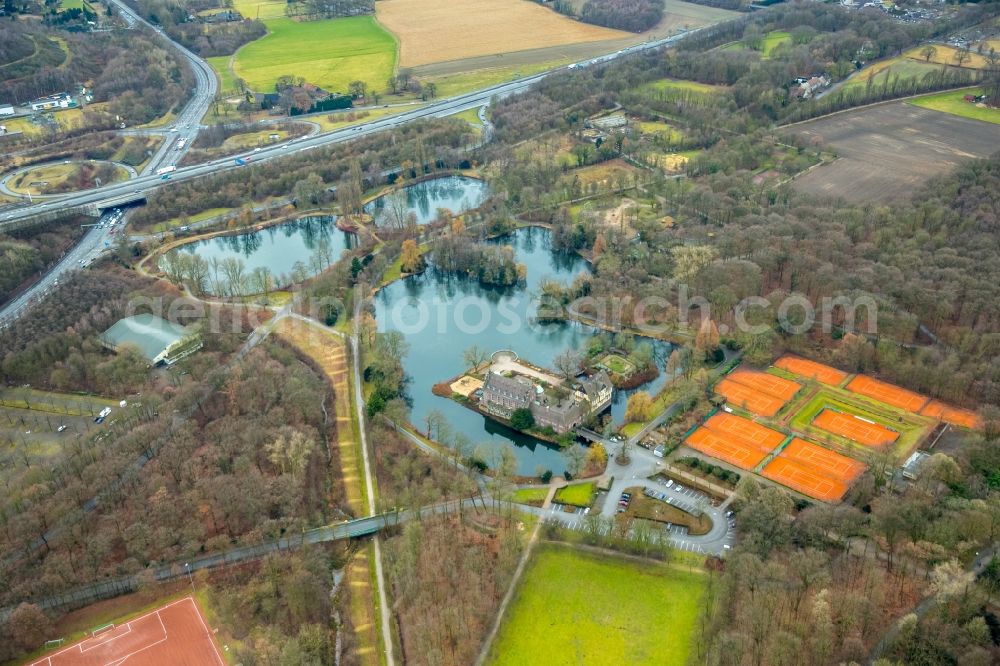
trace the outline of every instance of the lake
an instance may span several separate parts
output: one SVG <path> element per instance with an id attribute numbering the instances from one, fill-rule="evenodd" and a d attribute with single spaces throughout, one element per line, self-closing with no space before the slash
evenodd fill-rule
<path id="1" fill-rule="evenodd" d="M 422 430 L 429 410 L 440 410 L 454 429 L 466 434 L 486 462 L 491 464 L 504 445 L 512 445 L 518 464 L 518 475 L 535 475 L 539 469 L 562 473 L 566 466 L 561 450 L 512 430 L 446 398 L 432 395 L 432 385 L 466 371 L 461 352 L 474 344 L 490 352 L 510 348 L 525 360 L 551 369 L 555 357 L 568 349 L 583 350 L 588 340 L 600 330 L 575 322 L 533 323 L 539 286 L 546 277 L 568 284 L 575 276 L 588 270 L 588 264 L 576 254 L 552 250 L 550 231 L 543 228 L 523 228 L 496 241 L 513 247 L 518 261 L 527 265 L 527 284 L 508 288 L 482 287 L 477 280 L 437 272 L 432 265 L 426 272 L 394 282 L 380 291 L 375 300 L 378 329 L 402 331 L 411 348 L 402 363 L 410 379 L 408 393 L 412 400 L 411 421 Z M 665 365 L 672 348 L 668 342 L 638 338 L 636 342 L 648 340 L 653 344 L 660 376 L 636 390 L 658 391 L 666 382 Z M 623 419 L 628 396 L 634 391 L 616 391 L 611 413 L 617 423 Z"/>
<path id="2" fill-rule="evenodd" d="M 170 252 L 196 254 L 211 262 L 213 258 L 220 262 L 229 258 L 238 258 L 244 263 L 247 276 L 260 267 L 269 269 L 275 277 L 275 284 L 283 286 L 289 284 L 297 263 L 301 263 L 306 276 L 313 276 L 340 258 L 343 251 L 356 246 L 357 238 L 355 234 L 342 231 L 336 227 L 336 217 L 328 215 L 304 216 L 304 217 L 267 227 L 261 230 L 217 237 L 185 244 Z"/>
<path id="3" fill-rule="evenodd" d="M 407 210 L 415 215 L 417 224 L 422 225 L 436 219 L 438 208 L 445 208 L 456 214 L 476 208 L 487 198 L 488 187 L 484 181 L 463 176 L 447 176 L 423 181 L 403 188 L 406 198 Z M 395 193 L 390 193 L 368 203 L 364 208 L 365 212 L 373 215 L 377 226 L 384 226 L 387 222 L 386 204 Z"/>

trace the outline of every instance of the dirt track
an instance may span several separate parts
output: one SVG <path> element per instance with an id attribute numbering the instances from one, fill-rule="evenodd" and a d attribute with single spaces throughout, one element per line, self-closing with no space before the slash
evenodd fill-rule
<path id="1" fill-rule="evenodd" d="M 830 165 L 817 168 L 796 181 L 796 190 L 810 194 L 842 198 L 852 202 L 884 202 L 911 196 L 913 191 L 931 177 L 946 173 L 968 159 L 987 157 L 1000 147 L 1000 125 L 967 119 L 898 102 L 839 114 L 797 125 L 789 131 L 832 148 L 840 157 Z"/>

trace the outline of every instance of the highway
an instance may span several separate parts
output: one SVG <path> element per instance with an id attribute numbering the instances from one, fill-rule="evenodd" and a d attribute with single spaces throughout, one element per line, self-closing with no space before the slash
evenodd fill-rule
<path id="1" fill-rule="evenodd" d="M 180 137 L 188 139 L 183 150 L 162 148 L 139 177 L 125 182 L 111 184 L 34 204 L 23 205 L 0 212 L 0 233 L 6 224 L 62 208 L 95 204 L 119 197 L 144 196 L 178 182 L 238 168 L 251 168 L 254 164 L 305 152 L 320 147 L 349 141 L 421 119 L 444 117 L 488 105 L 492 99 L 521 93 L 551 74 L 600 65 L 631 54 L 668 46 L 698 31 L 694 30 L 622 49 L 617 52 L 497 85 L 478 91 L 439 100 L 417 109 L 356 126 L 299 138 L 265 147 L 259 151 L 239 154 L 248 164 L 238 165 L 232 156 L 197 165 L 178 167 L 166 180 L 155 174 L 155 169 L 169 161 L 178 162 L 200 129 L 200 120 L 216 96 L 217 80 L 209 65 L 179 44 L 169 41 L 192 64 L 198 88 L 186 107 L 179 115 L 172 131 L 167 131 L 164 146 L 173 146 Z M 88 264 L 114 243 L 106 226 L 91 229 L 69 255 L 27 291 L 0 310 L 0 328 L 6 327 L 49 291 L 66 272 Z M 111 0 L 129 22 L 149 25 L 120 0 Z M 107 213 L 101 217 L 102 224 L 107 222 Z"/>
<path id="2" fill-rule="evenodd" d="M 174 120 L 172 127 L 162 130 L 165 140 L 144 169 L 144 174 L 154 174 L 159 167 L 179 162 L 198 134 L 201 120 L 218 93 L 218 81 L 213 69 L 207 62 L 167 36 L 157 27 L 152 25 L 140 16 L 122 0 L 109 0 L 117 8 L 120 16 L 132 27 L 138 24 L 146 27 L 155 32 L 188 62 L 195 77 L 195 89 L 191 98 Z M 186 142 L 181 149 L 176 147 L 181 138 Z"/>
<path id="3" fill-rule="evenodd" d="M 165 138 L 161 146 L 143 169 L 143 175 L 148 176 L 164 165 L 178 162 L 193 142 L 200 128 L 200 121 L 217 94 L 218 82 L 213 70 L 206 62 L 179 44 L 175 43 L 139 16 L 121 0 L 111 0 L 123 18 L 131 26 L 142 24 L 153 30 L 188 61 L 195 76 L 195 91 L 175 120 L 174 126 L 160 130 Z M 101 216 L 74 247 L 49 271 L 27 290 L 0 309 L 0 329 L 4 328 L 26 311 L 29 307 L 49 293 L 68 272 L 88 265 L 116 243 L 115 234 L 123 229 L 125 222 L 115 210 L 109 210 Z M 56 201 L 49 197 L 36 204 L 25 207 L 18 211 L 51 210 L 74 205 L 72 195 L 69 203 L 64 196 Z M 176 148 L 180 137 L 186 140 L 182 148 Z M 0 215 L 0 231 L 3 226 L 3 220 L 10 215 Z M 124 184 L 130 185 L 139 179 L 133 179 Z"/>
<path id="4" fill-rule="evenodd" d="M 522 92 L 551 74 L 602 64 L 633 53 L 667 46 L 694 32 L 690 31 L 670 37 L 633 46 L 615 53 L 493 86 L 479 91 L 438 100 L 420 108 L 360 125 L 269 145 L 260 151 L 243 154 L 241 157 L 250 159 L 250 165 L 300 153 L 320 147 L 349 141 L 421 119 L 444 117 L 488 104 L 495 97 L 504 97 Z M 147 195 L 162 187 L 168 187 L 177 182 L 244 167 L 237 164 L 232 156 L 201 164 L 178 168 L 167 181 L 154 174 L 147 174 L 126 182 L 110 184 L 34 205 L 24 205 L 0 213 L 0 230 L 5 222 L 21 219 L 56 208 L 94 204 L 116 197 L 135 194 Z M 198 99 L 207 105 L 214 96 L 215 81 L 213 73 L 212 94 L 206 100 L 199 95 Z M 189 126 L 186 132 L 197 133 L 197 123 L 178 122 Z"/>

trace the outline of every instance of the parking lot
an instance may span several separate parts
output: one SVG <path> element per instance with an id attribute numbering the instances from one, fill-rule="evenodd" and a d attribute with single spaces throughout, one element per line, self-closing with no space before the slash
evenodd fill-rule
<path id="1" fill-rule="evenodd" d="M 628 480 L 627 486 L 641 486 L 645 494 L 692 514 L 704 514 L 712 521 L 713 527 L 708 534 L 697 536 L 689 535 L 687 527 L 673 524 L 651 523 L 669 533 L 676 549 L 701 554 L 723 555 L 736 541 L 735 519 L 728 509 L 728 503 L 722 503 L 703 492 L 686 487 L 671 480 L 659 479 Z M 608 492 L 599 492 L 593 508 L 587 509 L 554 504 L 547 510 L 535 509 L 543 518 L 557 520 L 570 530 L 588 531 L 587 517 L 592 514 L 608 517 L 616 515 L 621 505 L 622 491 L 614 488 Z M 621 488 L 627 483 L 623 479 Z"/>

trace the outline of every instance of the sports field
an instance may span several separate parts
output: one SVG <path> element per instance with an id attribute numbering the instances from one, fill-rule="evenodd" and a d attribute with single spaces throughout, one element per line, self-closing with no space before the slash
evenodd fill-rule
<path id="1" fill-rule="evenodd" d="M 702 602 L 705 582 L 704 573 L 654 563 L 599 556 L 562 546 L 545 546 L 539 548 L 528 565 L 507 615 L 493 644 L 487 663 L 496 665 L 565 664 L 592 666 L 612 664 L 655 664 L 659 666 L 685 666 L 690 656 L 695 625 Z"/>
<path id="2" fill-rule="evenodd" d="M 801 388 L 800 384 L 775 375 L 741 368 L 731 373 L 716 386 L 715 391 L 725 397 L 730 404 L 764 416 L 774 416 Z"/>
<path id="3" fill-rule="evenodd" d="M 745 418 L 724 412 L 719 412 L 710 417 L 703 426 L 720 434 L 746 443 L 755 446 L 765 452 L 769 452 L 782 443 L 786 438 L 785 434 L 766 427 Z"/>
<path id="4" fill-rule="evenodd" d="M 243 47 L 235 54 L 234 67 L 236 75 L 244 80 L 251 89 L 260 92 L 273 92 L 278 78 L 285 75 L 298 76 L 329 91 L 346 93 L 350 82 L 360 80 L 377 89 L 382 89 L 395 70 L 396 54 L 396 40 L 369 15 L 345 18 L 301 22 L 286 18 L 275 18 L 264 21 L 270 34 Z"/>
<path id="5" fill-rule="evenodd" d="M 117 666 L 124 664 L 131 666 L 166 666 L 171 665 L 224 666 L 225 662 L 193 597 L 186 597 L 139 617 L 100 631 L 95 635 L 34 662 L 32 666 Z"/>
<path id="6" fill-rule="evenodd" d="M 803 403 L 794 406 L 795 411 L 788 424 L 794 431 L 806 434 L 822 442 L 841 447 L 847 452 L 856 451 L 860 452 L 870 448 L 843 435 L 819 428 L 813 423 L 817 416 L 825 410 L 833 410 L 840 413 L 858 416 L 867 421 L 878 424 L 898 433 L 898 437 L 892 445 L 894 450 L 901 455 L 915 448 L 932 428 L 931 418 L 913 414 L 893 406 L 838 388 L 824 387 Z"/>
<path id="7" fill-rule="evenodd" d="M 880 447 L 894 442 L 899 438 L 899 433 L 877 423 L 872 422 L 854 414 L 846 413 L 830 409 L 825 409 L 813 420 L 813 425 L 823 430 L 844 436 L 853 441 L 867 446 Z"/>
<path id="8" fill-rule="evenodd" d="M 691 448 L 745 470 L 753 470 L 767 457 L 768 453 L 755 446 L 751 445 L 739 440 L 726 437 L 702 426 L 694 431 L 684 443 Z"/>
<path id="9" fill-rule="evenodd" d="M 758 424 L 748 419 L 723 412 L 717 412 L 687 438 L 685 444 L 701 452 L 747 470 L 751 470 L 758 466 L 769 454 L 787 438 L 784 434 Z"/>
<path id="10" fill-rule="evenodd" d="M 971 429 L 979 426 L 981 422 L 979 417 L 974 411 L 952 407 L 946 404 L 936 400 L 930 400 L 922 409 L 920 414 L 926 416 L 949 423 L 949 424 Z"/>
<path id="11" fill-rule="evenodd" d="M 874 379 L 864 375 L 858 375 L 845 387 L 850 391 L 873 398 L 879 401 L 905 410 L 914 413 L 918 413 L 928 401 L 927 397 L 891 384 Z"/>
<path id="12" fill-rule="evenodd" d="M 786 355 L 778 359 L 774 365 L 797 375 L 817 381 L 832 386 L 840 386 L 847 378 L 848 374 L 830 366 L 794 356 Z"/>
<path id="13" fill-rule="evenodd" d="M 851 483 L 866 469 L 866 465 L 851 458 L 839 454 L 807 441 L 796 437 L 780 452 L 779 456 L 797 463 L 810 467 L 817 473 L 845 483 Z"/>
<path id="14" fill-rule="evenodd" d="M 745 385 L 734 381 L 726 377 L 716 385 L 715 392 L 724 396 L 729 404 L 763 416 L 775 416 L 784 405 L 786 401 L 760 392 Z"/>
<path id="15" fill-rule="evenodd" d="M 729 374 L 728 378 L 754 389 L 784 400 L 790 400 L 801 389 L 801 385 L 793 381 L 763 372 L 754 371 L 741 368 Z"/>
<path id="16" fill-rule="evenodd" d="M 382 0 L 376 4 L 378 20 L 400 40 L 400 65 L 406 67 L 528 50 L 634 37 L 629 33 L 581 23 L 527 0 L 464 0 L 460 4 L 450 0 Z"/>
<path id="17" fill-rule="evenodd" d="M 841 499 L 848 489 L 847 484 L 819 473 L 813 469 L 782 456 L 776 456 L 762 471 L 763 476 L 795 490 L 810 497 L 824 501 L 837 501 Z"/>

